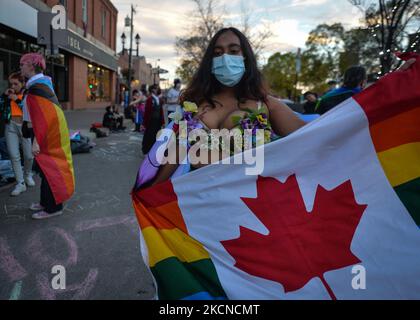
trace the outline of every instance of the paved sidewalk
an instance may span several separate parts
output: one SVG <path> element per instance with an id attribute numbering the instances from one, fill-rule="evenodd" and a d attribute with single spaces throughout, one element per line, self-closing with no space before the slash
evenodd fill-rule
<path id="1" fill-rule="evenodd" d="M 95 140 L 96 145 L 89 154 L 79 154 L 73 156 L 76 179 L 76 192 L 72 199 L 65 204 L 64 215 L 45 221 L 33 221 L 28 206 L 39 199 L 39 180 L 36 176 L 36 186 L 17 198 L 9 197 L 9 190 L 0 192 L 0 300 L 9 299 L 49 299 L 53 300 L 72 299 L 152 299 L 154 290 L 152 280 L 141 258 L 139 239 L 139 229 L 131 203 L 130 192 L 135 180 L 138 168 L 142 160 L 141 147 L 142 135 L 131 132 L 132 124 L 124 132 L 110 135 L 109 137 Z M 102 110 L 65 112 L 70 130 L 88 130 L 91 124 L 102 120 Z M 66 267 L 67 290 L 54 290 L 51 285 L 52 269 L 56 264 Z"/>

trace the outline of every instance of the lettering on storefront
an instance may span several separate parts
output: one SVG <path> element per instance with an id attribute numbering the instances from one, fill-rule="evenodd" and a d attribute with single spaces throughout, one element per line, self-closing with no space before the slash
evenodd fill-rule
<path id="1" fill-rule="evenodd" d="M 68 36 L 68 44 L 70 47 L 79 51 L 81 50 L 80 46 L 80 42 L 76 39 L 75 40 L 72 36 Z"/>
<path id="2" fill-rule="evenodd" d="M 42 45 L 46 45 L 50 52 L 58 52 L 58 48 L 59 48 L 83 58 L 112 70 L 117 70 L 117 60 L 115 56 L 103 50 L 93 43 L 89 41 L 82 36 L 73 31 L 68 29 L 54 28 L 52 26 L 53 18 L 57 19 L 56 23 L 58 27 L 58 24 L 65 20 L 64 16 L 60 16 L 60 12 L 57 11 L 55 15 L 49 12 L 38 12 L 38 44 Z"/>

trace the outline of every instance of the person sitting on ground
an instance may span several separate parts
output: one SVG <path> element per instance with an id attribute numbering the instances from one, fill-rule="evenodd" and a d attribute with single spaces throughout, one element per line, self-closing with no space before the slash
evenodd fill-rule
<path id="1" fill-rule="evenodd" d="M 318 100 L 318 94 L 313 92 L 312 92 L 309 91 L 304 94 L 304 97 L 306 101 L 303 106 L 304 112 L 304 114 L 315 114 L 315 108 L 317 104 Z"/>
<path id="2" fill-rule="evenodd" d="M 119 130 L 124 130 L 127 128 L 125 127 L 124 126 L 124 117 L 121 113 L 120 115 L 119 109 L 118 107 L 114 105 L 112 108 L 113 115 L 116 122 L 116 129 Z"/>
<path id="3" fill-rule="evenodd" d="M 322 97 L 319 101 L 315 109 L 315 112 L 322 115 L 326 113 L 338 105 L 354 95 L 362 91 L 366 85 L 367 79 L 367 73 L 365 68 L 361 66 L 351 66 L 345 73 L 343 86 L 337 89 L 331 91 Z"/>
<path id="4" fill-rule="evenodd" d="M 111 106 L 107 106 L 109 107 L 106 107 L 106 112 L 103 117 L 103 127 L 110 129 L 112 131 L 116 130 L 116 122 L 113 111 Z"/>

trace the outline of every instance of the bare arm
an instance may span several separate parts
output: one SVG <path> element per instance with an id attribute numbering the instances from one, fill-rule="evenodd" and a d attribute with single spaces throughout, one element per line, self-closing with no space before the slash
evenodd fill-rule
<path id="1" fill-rule="evenodd" d="M 134 101 L 129 104 L 131 106 L 135 105 L 141 102 L 142 100 L 142 98 L 140 98 Z"/>
<path id="2" fill-rule="evenodd" d="M 269 116 L 272 128 L 276 134 L 282 136 L 286 136 L 303 127 L 306 123 L 302 120 L 287 106 L 279 100 L 273 97 L 268 97 L 268 101 L 267 105 L 269 110 Z"/>
<path id="3" fill-rule="evenodd" d="M 163 182 L 169 180 L 179 167 L 179 163 L 183 160 L 180 155 L 181 151 L 186 156 L 186 152 L 185 147 L 179 146 L 178 140 L 175 140 L 170 143 L 176 143 L 176 146 L 169 147 L 167 150 L 168 154 L 166 155 L 167 163 L 160 166 L 159 170 L 155 178 L 152 183 L 152 186 Z"/>
<path id="4" fill-rule="evenodd" d="M 36 138 L 35 137 L 33 143 L 32 148 L 32 152 L 34 156 L 36 156 L 40 154 L 40 147 L 38 143 Z"/>

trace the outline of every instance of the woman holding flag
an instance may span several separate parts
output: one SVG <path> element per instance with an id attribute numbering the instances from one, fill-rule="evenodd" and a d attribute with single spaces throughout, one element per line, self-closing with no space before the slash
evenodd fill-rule
<path id="1" fill-rule="evenodd" d="M 173 179 L 189 171 L 178 170 L 185 164 L 160 164 L 157 152 L 148 154 L 140 169 L 136 186 L 132 194 L 133 204 L 141 230 L 141 249 L 143 258 L 155 281 L 157 298 L 165 300 L 183 300 L 342 299 L 414 299 L 419 297 L 420 282 L 411 279 L 418 279 L 419 246 L 418 185 L 420 172 L 415 164 L 419 154 L 418 112 L 420 68 L 415 55 L 408 54 L 400 57 L 407 61 L 399 71 L 385 77 L 375 85 L 344 103 L 312 125 L 296 132 L 287 139 L 268 145 L 266 167 L 263 174 L 255 178 L 244 175 L 241 168 L 212 166 L 178 179 Z M 231 129 L 244 124 L 257 112 L 249 130 L 262 123 L 277 135 L 286 136 L 305 125 L 291 110 L 269 96 L 264 87 L 248 42 L 236 29 L 223 29 L 212 40 L 199 69 L 183 95 L 184 113 L 173 116 L 174 123 L 169 128 L 183 137 L 185 133 L 175 123 L 184 120 L 199 128 L 216 129 Z M 356 290 L 349 286 L 349 273 L 357 263 L 376 276 L 369 290 Z M 341 164 L 344 157 L 351 166 Z M 378 242 L 378 238 L 385 239 L 386 243 Z M 322 167 L 314 173 L 311 168 Z M 313 205 L 309 212 L 307 204 Z"/>
<path id="2" fill-rule="evenodd" d="M 181 96 L 181 101 L 191 102 L 198 107 L 193 113 L 205 129 L 209 131 L 213 129 L 226 129 L 230 130 L 241 125 L 243 129 L 256 129 L 256 127 L 247 127 L 246 122 L 251 119 L 260 119 L 261 129 L 270 129 L 275 136 L 286 136 L 305 125 L 304 121 L 299 118 L 293 111 L 279 100 L 269 95 L 261 73 L 258 67 L 255 55 L 248 39 L 237 28 L 224 28 L 217 33 L 210 42 L 202 61 L 190 84 Z M 159 171 L 152 180 L 152 185 L 168 180 L 178 169 L 178 164 L 167 164 L 160 167 Z M 145 182 L 141 177 L 144 172 L 140 170 L 140 181 Z"/>

